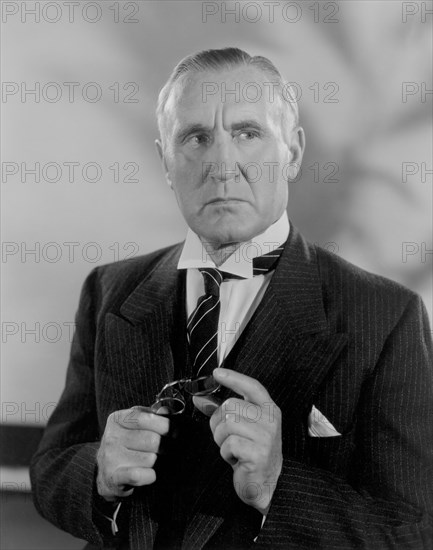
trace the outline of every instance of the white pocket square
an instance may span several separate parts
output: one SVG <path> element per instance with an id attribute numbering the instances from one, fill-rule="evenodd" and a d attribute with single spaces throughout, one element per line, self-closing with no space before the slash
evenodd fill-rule
<path id="1" fill-rule="evenodd" d="M 330 437 L 341 436 L 341 435 L 323 414 L 313 405 L 313 406 L 308 418 L 308 430 L 309 436 L 314 437 Z"/>

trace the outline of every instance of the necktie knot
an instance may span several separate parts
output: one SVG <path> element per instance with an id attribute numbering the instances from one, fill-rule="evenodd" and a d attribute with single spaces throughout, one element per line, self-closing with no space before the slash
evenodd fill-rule
<path id="1" fill-rule="evenodd" d="M 203 277 L 205 289 L 205 294 L 214 296 L 219 297 L 220 293 L 220 286 L 223 280 L 223 275 L 218 269 L 214 268 L 201 268 L 200 271 Z"/>

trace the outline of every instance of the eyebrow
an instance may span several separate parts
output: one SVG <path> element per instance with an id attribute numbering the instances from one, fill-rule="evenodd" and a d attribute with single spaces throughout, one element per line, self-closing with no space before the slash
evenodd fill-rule
<path id="1" fill-rule="evenodd" d="M 197 123 L 191 123 L 182 128 L 177 132 L 176 131 L 175 138 L 176 142 L 182 143 L 187 136 L 197 133 L 211 133 L 213 128 Z M 244 129 L 249 128 L 266 133 L 265 127 L 259 123 L 255 120 L 251 119 L 247 119 L 232 124 L 231 129 L 236 131 Z"/>
<path id="2" fill-rule="evenodd" d="M 233 129 L 231 130 L 241 130 L 247 128 L 249 128 L 264 132 L 265 130 L 264 126 L 256 121 L 257 120 L 249 119 L 247 120 L 240 121 L 238 122 L 233 124 L 231 128 Z"/>

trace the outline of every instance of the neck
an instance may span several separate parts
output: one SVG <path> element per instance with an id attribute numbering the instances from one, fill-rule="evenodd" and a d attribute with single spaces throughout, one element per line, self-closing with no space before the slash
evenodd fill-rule
<path id="1" fill-rule="evenodd" d="M 207 253 L 218 268 L 221 265 L 238 249 L 241 244 L 240 242 L 224 243 L 224 244 L 202 241 L 202 243 L 205 248 Z"/>

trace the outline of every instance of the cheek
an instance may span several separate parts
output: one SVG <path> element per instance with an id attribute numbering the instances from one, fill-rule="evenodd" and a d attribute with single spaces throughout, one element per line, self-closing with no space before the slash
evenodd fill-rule
<path id="1" fill-rule="evenodd" d="M 246 159 L 252 167 L 257 167 L 260 171 L 260 179 L 264 181 L 269 181 L 270 183 L 275 185 L 277 181 L 287 179 L 285 176 L 287 174 L 290 164 L 290 154 L 287 148 L 278 143 L 273 143 L 248 152 L 248 159 Z"/>
<path id="2" fill-rule="evenodd" d="M 202 194 L 200 180 L 196 173 L 192 170 L 181 170 L 177 169 L 173 174 L 172 185 L 179 206 L 184 215 L 191 215 L 196 211 L 200 204 Z"/>
<path id="3" fill-rule="evenodd" d="M 191 192 L 189 186 L 184 183 L 186 182 L 181 182 L 177 179 L 175 183 L 173 184 L 173 188 L 175 193 L 178 204 L 183 212 L 186 213 L 193 209 L 193 204 Z"/>
<path id="4" fill-rule="evenodd" d="M 251 185 L 251 188 L 254 195 L 256 204 L 262 215 L 268 214 L 273 217 L 287 204 L 288 198 L 288 183 L 282 178 L 281 174 L 278 175 L 275 173 L 274 177 L 268 178 L 268 174 L 259 181 Z"/>
<path id="5" fill-rule="evenodd" d="M 179 182 L 179 185 L 184 185 L 188 182 L 189 187 L 198 185 L 202 180 L 203 163 L 195 159 L 191 159 L 184 156 L 175 159 L 175 161 L 172 165 L 172 171 L 173 181 Z"/>

